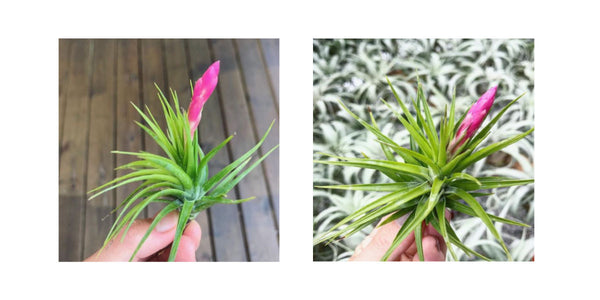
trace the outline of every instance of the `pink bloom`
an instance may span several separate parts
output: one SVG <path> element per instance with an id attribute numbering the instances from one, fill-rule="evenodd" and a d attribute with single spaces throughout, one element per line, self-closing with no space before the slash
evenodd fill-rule
<path id="1" fill-rule="evenodd" d="M 188 119 L 190 124 L 191 134 L 193 135 L 201 119 L 202 111 L 203 106 L 214 90 L 218 82 L 218 76 L 220 68 L 220 61 L 215 61 L 204 73 L 201 78 L 199 78 L 195 84 L 191 102 L 188 111 Z"/>
<path id="2" fill-rule="evenodd" d="M 493 104 L 495 96 L 497 90 L 497 86 L 494 86 L 484 93 L 470 109 L 460 125 L 455 137 L 450 143 L 448 148 L 452 154 L 471 137 L 472 137 L 479 128 L 484 120 Z"/>

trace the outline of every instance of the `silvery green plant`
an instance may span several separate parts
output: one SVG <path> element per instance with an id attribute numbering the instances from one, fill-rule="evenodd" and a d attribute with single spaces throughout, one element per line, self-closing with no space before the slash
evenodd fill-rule
<path id="1" fill-rule="evenodd" d="M 167 126 L 166 130 L 162 130 L 152 113 L 146 106 L 146 113 L 134 105 L 146 124 L 135 122 L 165 151 L 166 157 L 146 152 L 134 152 L 112 151 L 117 154 L 136 156 L 138 160 L 121 166 L 116 169 L 128 169 L 132 171 L 90 191 L 90 200 L 103 193 L 127 184 L 138 184 L 137 188 L 114 210 L 120 211 L 104 242 L 102 249 L 122 232 L 122 241 L 132 224 L 144 209 L 151 203 L 161 203 L 165 205 L 156 216 L 135 250 L 131 255 L 132 260 L 157 224 L 171 212 L 178 211 L 179 216 L 174 239 L 170 249 L 168 261 L 174 261 L 185 226 L 202 211 L 217 203 L 228 204 L 238 204 L 255 198 L 237 199 L 230 199 L 227 195 L 243 178 L 263 161 L 277 146 L 273 147 L 257 160 L 249 165 L 253 155 L 263 143 L 271 129 L 273 122 L 257 144 L 240 157 L 214 174 L 208 174 L 208 163 L 234 136 L 229 137 L 207 153 L 199 146 L 197 128 L 201 119 L 203 107 L 217 85 L 220 64 L 219 60 L 210 66 L 192 88 L 192 100 L 187 112 L 181 109 L 175 92 L 171 92 L 174 108 L 158 87 L 159 96 Z"/>
<path id="2" fill-rule="evenodd" d="M 529 227 L 524 223 L 489 214 L 477 200 L 478 196 L 490 195 L 488 189 L 531 184 L 534 179 L 517 179 L 495 176 L 473 176 L 464 170 L 492 154 L 522 139 L 533 132 L 534 128 L 484 147 L 479 147 L 503 115 L 522 95 L 513 100 L 501 109 L 484 128 L 480 128 L 493 104 L 498 87 L 493 87 L 485 93 L 456 121 L 455 100 L 453 96 L 449 112 L 446 106 L 440 124 L 435 124 L 421 84 L 418 84 L 416 101 L 413 101 L 414 116 L 398 95 L 391 82 L 387 81 L 401 109 L 397 111 L 382 98 L 383 103 L 392 111 L 410 134 L 410 148 L 404 148 L 380 131 L 374 116 L 370 114 L 370 123 L 359 117 L 340 101 L 344 110 L 375 136 L 387 159 L 373 159 L 364 154 L 364 158 L 341 157 L 329 154 L 335 160 L 317 160 L 315 163 L 377 170 L 390 179 L 393 183 L 369 183 L 365 184 L 316 186 L 320 188 L 376 192 L 387 192 L 385 196 L 373 201 L 350 214 L 314 240 L 315 244 L 347 238 L 384 217 L 379 227 L 403 216 L 407 218 L 387 251 L 381 259 L 386 261 L 394 250 L 413 231 L 420 260 L 424 260 L 422 244 L 422 225 L 431 224 L 443 237 L 453 258 L 458 259 L 450 244 L 456 246 L 469 255 L 474 255 L 485 260 L 491 260 L 463 244 L 444 215 L 447 210 L 454 210 L 480 219 L 500 244 L 508 260 L 512 260 L 511 254 L 493 222 Z"/>

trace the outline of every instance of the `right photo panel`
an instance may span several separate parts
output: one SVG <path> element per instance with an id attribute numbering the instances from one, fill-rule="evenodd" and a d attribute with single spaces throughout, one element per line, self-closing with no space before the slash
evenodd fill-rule
<path id="1" fill-rule="evenodd" d="M 534 40 L 523 38 L 508 39 L 313 39 L 313 261 L 534 261 Z"/>

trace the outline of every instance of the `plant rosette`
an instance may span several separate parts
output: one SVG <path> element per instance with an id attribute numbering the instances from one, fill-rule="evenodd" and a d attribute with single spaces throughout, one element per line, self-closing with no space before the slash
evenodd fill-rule
<path id="1" fill-rule="evenodd" d="M 522 139 L 533 132 L 533 128 L 502 141 L 483 147 L 478 147 L 489 135 L 492 128 L 509 108 L 524 95 L 517 97 L 500 110 L 485 127 L 480 128 L 493 104 L 497 87 L 493 87 L 483 94 L 459 119 L 455 120 L 455 96 L 453 96 L 449 112 L 446 106 L 440 123 L 436 128 L 420 81 L 417 88 L 417 100 L 412 102 L 415 113 L 411 114 L 408 108 L 400 98 L 388 78 L 388 83 L 402 111 L 398 111 L 384 100 L 380 99 L 394 114 L 410 134 L 410 144 L 408 148 L 402 147 L 380 131 L 371 112 L 371 124 L 349 110 L 343 102 L 339 100 L 340 106 L 376 137 L 386 158 L 382 160 L 372 159 L 363 154 L 364 158 L 341 157 L 321 152 L 335 160 L 316 160 L 315 163 L 377 170 L 391 179 L 393 183 L 317 186 L 317 188 L 375 192 L 386 192 L 387 194 L 356 210 L 313 240 L 314 245 L 348 237 L 386 216 L 378 226 L 384 225 L 401 217 L 406 217 L 405 221 L 381 260 L 385 261 L 410 233 L 414 233 L 419 258 L 423 262 L 422 224 L 430 224 L 441 234 L 453 259 L 458 260 L 450 243 L 470 256 L 474 255 L 485 260 L 491 260 L 463 244 L 444 215 L 448 209 L 479 218 L 486 226 L 505 252 L 508 260 L 513 260 L 510 252 L 493 223 L 499 222 L 511 225 L 529 227 L 529 225 L 487 213 L 475 197 L 490 195 L 489 189 L 529 184 L 534 183 L 533 179 L 520 180 L 504 177 L 475 177 L 464 171 L 475 163 L 504 148 Z"/>
<path id="2" fill-rule="evenodd" d="M 134 152 L 112 151 L 117 154 L 137 156 L 136 161 L 117 167 L 116 170 L 127 169 L 132 171 L 88 192 L 93 193 L 90 200 L 103 193 L 130 183 L 138 183 L 137 187 L 113 212 L 120 210 L 104 242 L 102 249 L 123 230 L 122 241 L 130 227 L 142 211 L 151 203 L 161 203 L 166 204 L 156 216 L 129 259 L 132 260 L 157 224 L 169 213 L 177 210 L 179 214 L 174 240 L 170 249 L 169 261 L 174 261 L 185 226 L 202 211 L 217 203 L 234 204 L 245 202 L 254 198 L 238 199 L 227 199 L 227 193 L 239 183 L 245 176 L 262 162 L 278 145 L 272 148 L 249 166 L 252 156 L 264 142 L 274 123 L 274 120 L 260 141 L 243 155 L 210 177 L 207 164 L 234 136 L 230 136 L 206 154 L 199 146 L 197 128 L 201 119 L 203 107 L 217 85 L 220 66 L 220 61 L 215 61 L 192 87 L 192 99 L 187 112 L 180 108 L 176 92 L 170 90 L 174 106 L 173 108 L 158 86 L 156 86 L 166 122 L 167 128 L 163 131 L 147 106 L 145 112 L 132 103 L 134 107 L 144 120 L 146 124 L 135 122 L 165 151 L 166 157 L 146 152 Z"/>

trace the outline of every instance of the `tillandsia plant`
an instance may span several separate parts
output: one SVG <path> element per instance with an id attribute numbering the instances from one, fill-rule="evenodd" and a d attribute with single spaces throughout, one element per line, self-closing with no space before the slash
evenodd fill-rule
<path id="1" fill-rule="evenodd" d="M 381 260 L 387 260 L 395 249 L 413 232 L 419 258 L 424 261 L 422 238 L 423 225 L 430 224 L 441 234 L 454 260 L 458 260 L 450 243 L 456 246 L 468 255 L 474 255 L 485 260 L 490 259 L 465 246 L 461 241 L 446 218 L 446 211 L 452 210 L 479 218 L 498 241 L 506 254 L 508 261 L 513 259 L 493 222 L 529 227 L 524 223 L 495 216 L 486 212 L 475 197 L 490 195 L 489 189 L 534 183 L 533 179 L 519 180 L 503 177 L 475 177 L 464 171 L 471 165 L 529 135 L 534 128 L 510 138 L 484 147 L 478 147 L 489 135 L 492 128 L 502 116 L 522 95 L 511 101 L 484 127 L 480 128 L 494 102 L 497 87 L 493 87 L 481 96 L 459 119 L 455 119 L 455 94 L 452 100 L 449 112 L 446 106 L 440 123 L 436 127 L 420 81 L 417 90 L 417 99 L 412 101 L 415 114 L 411 113 L 388 80 L 389 85 L 401 109 L 397 112 L 386 100 L 380 99 L 396 116 L 410 134 L 409 148 L 402 147 L 380 131 L 371 112 L 371 123 L 360 118 L 339 101 L 341 107 L 375 136 L 387 160 L 372 159 L 363 154 L 364 158 L 342 157 L 321 153 L 334 159 L 330 161 L 317 159 L 316 163 L 377 170 L 391 179 L 394 183 L 317 186 L 317 188 L 378 192 L 388 192 L 384 196 L 373 201 L 350 214 L 320 236 L 315 237 L 314 244 L 346 238 L 381 219 L 380 226 L 405 216 L 405 221 Z"/>
<path id="2" fill-rule="evenodd" d="M 203 107 L 217 85 L 220 64 L 218 60 L 210 66 L 192 88 L 192 99 L 187 113 L 180 109 L 177 94 L 171 90 L 172 99 L 174 104 L 173 108 L 158 86 L 156 86 L 166 122 L 167 128 L 163 131 L 147 106 L 145 112 L 133 105 L 147 124 L 136 122 L 164 151 L 167 157 L 145 152 L 134 152 L 112 151 L 112 153 L 136 156 L 139 160 L 121 166 L 116 169 L 128 169 L 132 171 L 90 191 L 90 200 L 103 193 L 130 183 L 138 183 L 137 188 L 112 212 L 120 211 L 105 240 L 103 248 L 123 230 L 123 237 L 144 208 L 151 203 L 164 203 L 165 205 L 156 216 L 131 256 L 132 260 L 159 221 L 171 212 L 178 210 L 179 216 L 174 239 L 170 250 L 169 261 L 174 261 L 182 234 L 187 223 L 195 218 L 198 213 L 217 203 L 236 204 L 250 200 L 255 197 L 236 200 L 227 198 L 227 193 L 279 146 L 274 147 L 246 168 L 253 155 L 263 143 L 272 128 L 274 121 L 257 144 L 236 160 L 212 176 L 208 175 L 208 163 L 234 136 L 230 136 L 206 154 L 198 143 L 197 128 L 200 122 Z"/>

